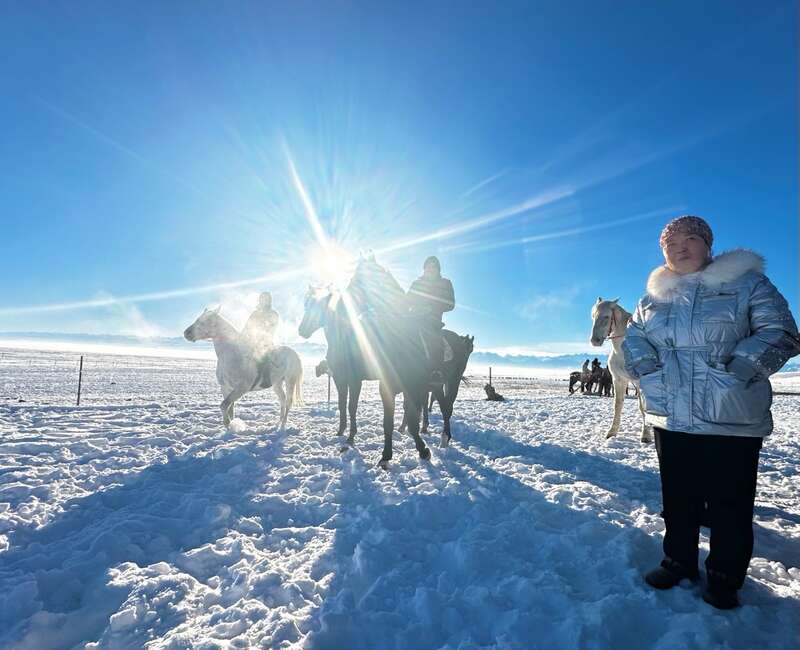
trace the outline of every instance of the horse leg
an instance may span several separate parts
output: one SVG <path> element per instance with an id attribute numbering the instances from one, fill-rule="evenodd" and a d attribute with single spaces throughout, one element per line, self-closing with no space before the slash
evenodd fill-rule
<path id="1" fill-rule="evenodd" d="M 423 404 L 428 395 L 423 391 L 416 391 L 416 395 L 409 391 L 404 392 L 404 410 L 407 416 L 408 426 L 410 433 L 414 439 L 415 445 L 421 459 L 426 460 L 430 458 L 431 454 L 420 435 L 420 417 Z"/>
<path id="2" fill-rule="evenodd" d="M 338 436 L 343 436 L 347 425 L 347 408 L 348 382 L 337 379 L 334 379 L 338 397 L 339 423 L 339 427 L 337 433 Z"/>
<path id="3" fill-rule="evenodd" d="M 288 415 L 294 402 L 295 387 L 294 382 L 287 379 L 285 383 L 286 389 L 286 394 L 285 407 L 283 417 L 283 425 L 285 429 L 288 419 Z"/>
<path id="4" fill-rule="evenodd" d="M 645 415 L 645 410 L 644 401 L 640 391 L 638 391 L 637 398 L 640 411 L 642 418 L 641 441 L 644 443 L 649 443 L 653 441 L 653 435 L 652 428 L 646 424 Z"/>
<path id="5" fill-rule="evenodd" d="M 619 380 L 615 378 L 614 380 L 615 386 L 614 409 L 614 414 L 612 423 L 606 434 L 606 438 L 610 438 L 616 435 L 619 429 L 624 399 L 624 393 L 622 390 L 623 384 L 623 380 Z"/>
<path id="6" fill-rule="evenodd" d="M 362 387 L 362 382 L 359 380 L 353 381 L 349 388 L 349 401 L 348 410 L 350 421 L 349 438 L 348 436 L 347 442 L 350 446 L 354 443 L 354 439 L 357 431 L 357 411 L 360 394 Z"/>
<path id="7" fill-rule="evenodd" d="M 422 422 L 421 433 L 428 433 L 429 421 L 429 407 L 428 400 L 429 394 L 432 400 L 434 393 L 435 392 L 431 391 L 430 392 L 426 391 L 424 397 L 422 405 Z M 439 388 L 436 389 L 438 392 Z M 405 413 L 404 416 L 405 419 Z"/>
<path id="8" fill-rule="evenodd" d="M 455 395 L 452 396 L 448 395 L 439 400 L 440 409 L 441 409 L 443 417 L 443 430 L 441 438 L 440 445 L 443 448 L 447 448 L 450 442 L 451 438 L 450 422 L 453 410 Z"/>
<path id="9" fill-rule="evenodd" d="M 382 454 L 379 464 L 381 468 L 387 469 L 388 463 L 392 457 L 392 436 L 394 425 L 395 399 L 395 394 L 381 381 L 379 387 L 380 395 L 383 407 L 384 448 Z"/>
<path id="10" fill-rule="evenodd" d="M 226 428 L 228 428 L 233 418 L 234 411 L 233 407 L 234 403 L 247 391 L 238 389 L 233 389 L 224 399 L 220 406 L 223 417 L 223 423 Z"/>
<path id="11" fill-rule="evenodd" d="M 279 431 L 284 429 L 286 422 L 286 406 L 287 398 L 282 385 L 282 381 L 278 381 L 273 384 L 273 389 L 278 397 L 280 404 L 280 412 Z"/>

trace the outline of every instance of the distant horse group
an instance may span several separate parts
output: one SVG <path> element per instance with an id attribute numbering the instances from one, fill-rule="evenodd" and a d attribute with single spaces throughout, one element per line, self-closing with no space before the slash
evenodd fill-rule
<path id="1" fill-rule="evenodd" d="M 586 370 L 571 372 L 569 378 L 569 393 L 572 394 L 576 392 L 576 385 L 578 385 L 581 393 L 608 396 L 613 396 L 613 380 L 612 375 L 608 367 L 604 368 L 598 366 L 591 370 Z"/>

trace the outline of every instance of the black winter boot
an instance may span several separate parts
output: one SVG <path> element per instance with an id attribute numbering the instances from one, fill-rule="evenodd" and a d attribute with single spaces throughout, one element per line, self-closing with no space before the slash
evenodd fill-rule
<path id="1" fill-rule="evenodd" d="M 665 590 L 675 587 L 682 579 L 688 579 L 693 582 L 698 581 L 699 575 L 695 568 L 694 572 L 688 570 L 673 560 L 665 557 L 660 566 L 645 575 L 645 581 L 651 586 L 657 589 Z"/>
<path id="2" fill-rule="evenodd" d="M 702 596 L 703 600 L 717 609 L 726 610 L 733 609 L 740 606 L 736 588 L 732 587 L 724 574 L 711 570 L 707 570 L 707 582 L 702 591 Z"/>

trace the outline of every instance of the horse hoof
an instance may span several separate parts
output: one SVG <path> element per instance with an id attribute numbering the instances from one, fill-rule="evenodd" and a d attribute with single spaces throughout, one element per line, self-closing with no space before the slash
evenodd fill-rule
<path id="1" fill-rule="evenodd" d="M 448 435 L 444 433 L 441 436 L 440 443 L 440 447 L 443 448 L 447 448 L 449 445 L 450 440 L 450 436 L 446 436 Z"/>
<path id="2" fill-rule="evenodd" d="M 607 432 L 605 438 L 607 439 L 611 438 L 615 436 L 617 432 L 612 430 Z"/>
<path id="3" fill-rule="evenodd" d="M 431 455 L 431 453 L 430 449 L 426 447 L 426 448 L 420 451 L 419 455 L 422 460 L 426 460 L 430 459 Z"/>
<path id="4" fill-rule="evenodd" d="M 389 462 L 390 461 L 382 459 L 378 464 L 379 467 L 384 470 L 388 470 Z"/>

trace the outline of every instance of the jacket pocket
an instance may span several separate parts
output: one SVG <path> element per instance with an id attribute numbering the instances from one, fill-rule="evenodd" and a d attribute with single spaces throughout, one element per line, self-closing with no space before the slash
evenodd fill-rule
<path id="1" fill-rule="evenodd" d="M 701 320 L 705 322 L 715 322 L 736 323 L 738 304 L 738 297 L 736 291 L 710 291 L 700 294 L 700 312 Z"/>
<path id="2" fill-rule="evenodd" d="M 639 386 L 644 402 L 645 412 L 652 415 L 667 416 L 666 392 L 662 369 L 657 371 L 644 375 L 639 378 Z"/>
<path id="3" fill-rule="evenodd" d="M 772 399 L 772 393 L 770 384 L 768 380 L 757 380 L 746 383 L 732 374 L 709 366 L 706 382 L 704 401 L 704 412 L 706 421 L 720 424 L 757 424 L 763 421 L 771 405 Z"/>

